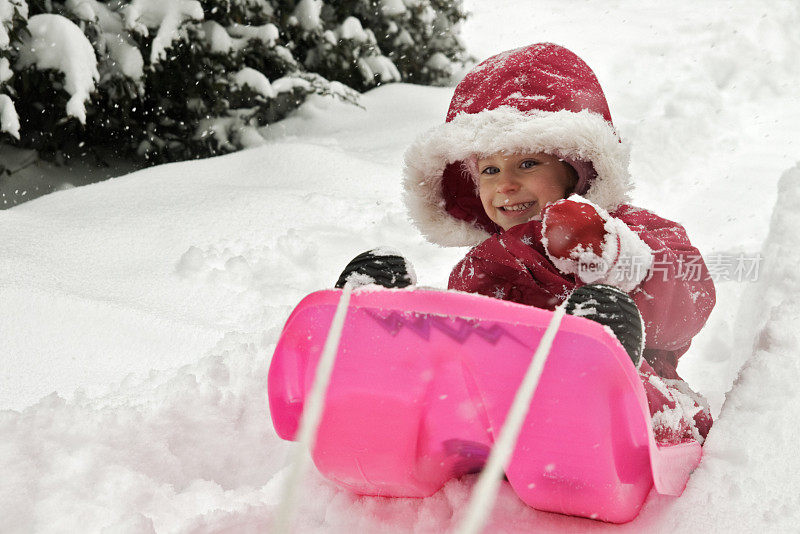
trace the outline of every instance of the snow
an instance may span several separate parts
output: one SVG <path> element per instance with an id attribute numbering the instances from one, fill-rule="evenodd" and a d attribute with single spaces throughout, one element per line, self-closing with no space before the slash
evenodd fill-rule
<path id="1" fill-rule="evenodd" d="M 89 0 L 68 0 L 65 4 L 66 8 L 80 19 L 86 21 L 92 21 L 96 20 L 94 5 L 94 2 Z"/>
<path id="2" fill-rule="evenodd" d="M 302 28 L 307 31 L 314 31 L 322 28 L 322 22 L 320 18 L 320 14 L 323 4 L 323 0 L 300 0 L 296 6 L 293 15 Z"/>
<path id="3" fill-rule="evenodd" d="M 10 43 L 10 37 L 8 30 L 11 24 L 15 10 L 16 9 L 23 18 L 27 18 L 28 12 L 28 6 L 26 2 L 19 0 L 0 0 L 0 50 L 7 48 Z"/>
<path id="4" fill-rule="evenodd" d="M 19 140 L 19 127 L 20 129 L 19 119 L 13 102 L 9 96 L 4 94 L 0 94 L 0 132 L 6 132 Z"/>
<path id="5" fill-rule="evenodd" d="M 184 22 L 191 20 L 202 20 L 204 16 L 203 8 L 197 0 L 134 0 L 123 8 L 124 12 L 125 28 L 143 35 L 149 35 L 149 30 L 156 29 L 157 31 L 151 46 L 150 63 L 155 63 L 165 58 L 166 50 L 170 45 L 182 35 L 182 26 Z"/>
<path id="6" fill-rule="evenodd" d="M 268 46 L 274 45 L 279 36 L 279 31 L 276 25 L 270 23 L 259 26 L 251 26 L 233 23 L 229 28 L 229 32 L 236 37 L 241 37 L 258 40 Z"/>
<path id="7" fill-rule="evenodd" d="M 144 60 L 139 49 L 124 32 L 124 26 L 121 14 L 96 0 L 68 0 L 65 4 L 66 9 L 82 20 L 96 22 L 101 31 L 100 43 L 113 61 L 114 68 L 124 76 L 134 80 L 142 80 Z"/>
<path id="8" fill-rule="evenodd" d="M 382 13 L 388 16 L 396 16 L 404 14 L 407 10 L 405 5 L 402 0 L 381 0 L 380 4 Z"/>
<path id="9" fill-rule="evenodd" d="M 348 39 L 363 43 L 368 42 L 368 37 L 362 26 L 360 21 L 356 17 L 350 16 L 345 19 L 336 31 L 336 33 L 339 39 Z"/>
<path id="10" fill-rule="evenodd" d="M 365 81 L 371 81 L 376 75 L 383 83 L 401 80 L 401 75 L 392 61 L 384 55 L 372 55 L 358 58 L 357 63 L 360 71 Z"/>
<path id="11" fill-rule="evenodd" d="M 426 63 L 427 67 L 432 69 L 446 71 L 448 72 L 452 70 L 452 62 L 445 55 L 440 52 L 437 52 L 430 57 Z"/>
<path id="12" fill-rule="evenodd" d="M 285 76 L 276 80 L 272 83 L 272 87 L 276 93 L 289 92 L 296 88 L 307 89 L 311 90 L 311 85 L 309 81 L 297 76 Z"/>
<path id="13" fill-rule="evenodd" d="M 110 58 L 114 60 L 116 69 L 128 78 L 135 80 L 142 80 L 144 73 L 144 60 L 138 47 L 129 42 L 127 38 L 117 33 L 104 33 L 105 42 L 106 48 Z"/>
<path id="14" fill-rule="evenodd" d="M 263 145 L 265 141 L 256 127 L 252 125 L 251 111 L 245 108 L 237 110 L 232 110 L 233 116 L 207 118 L 199 121 L 198 128 L 194 138 L 202 138 L 208 136 L 214 137 L 220 145 L 228 150 L 234 150 L 237 144 L 246 148 L 250 148 Z"/>
<path id="15" fill-rule="evenodd" d="M 11 70 L 10 63 L 8 59 L 3 56 L 0 60 L 0 86 L 10 80 L 13 76 L 13 71 Z"/>
<path id="16" fill-rule="evenodd" d="M 396 46 L 413 46 L 414 44 L 413 38 L 410 35 L 406 29 L 403 29 L 398 35 L 392 43 Z M 432 58 L 438 55 L 438 51 Z"/>
<path id="17" fill-rule="evenodd" d="M 380 245 L 395 247 L 412 260 L 421 284 L 441 288 L 465 249 L 442 249 L 426 243 L 409 222 L 400 199 L 401 153 L 418 133 L 442 122 L 453 89 L 391 84 L 365 94 L 357 107 L 315 96 L 287 119 L 264 129 L 265 145 L 218 158 L 159 166 L 97 184 L 67 189 L 0 212 L 0 334 L 3 365 L 0 375 L 0 509 L 8 532 L 268 532 L 296 446 L 276 437 L 266 409 L 266 377 L 270 356 L 291 308 L 310 291 L 333 285 L 341 270 L 356 254 Z M 796 168 L 800 132 L 798 12 L 791 2 L 706 4 L 686 1 L 643 8 L 627 0 L 608 10 L 586 3 L 572 5 L 568 22 L 556 0 L 540 2 L 534 14 L 522 0 L 467 3 L 474 16 L 463 28 L 471 54 L 479 58 L 537 39 L 558 42 L 575 50 L 597 71 L 621 135 L 631 142 L 636 204 L 683 223 L 705 256 L 764 255 L 756 282 L 718 281 L 718 306 L 680 365 L 680 373 L 709 398 L 716 422 L 704 446 L 704 458 L 680 499 L 652 495 L 637 520 L 621 527 L 539 512 L 524 506 L 506 484 L 502 485 L 486 531 L 743 532 L 790 532 L 800 524 L 798 429 L 800 258 L 800 169 Z M 312 470 L 303 480 L 297 532 L 443 532 L 454 528 L 462 518 L 476 477 L 453 480 L 426 500 L 361 497 L 335 487 Z"/>
<path id="18" fill-rule="evenodd" d="M 251 68 L 245 67 L 233 75 L 234 82 L 241 87 L 248 86 L 256 92 L 267 98 L 272 98 L 276 96 L 276 92 L 272 87 L 268 79 L 261 72 Z"/>
<path id="19" fill-rule="evenodd" d="M 255 40 L 260 41 L 265 45 L 269 47 L 274 45 L 279 36 L 279 31 L 276 25 L 270 23 L 259 26 L 251 26 L 234 23 L 227 28 L 231 36 L 241 39 L 245 42 L 249 40 Z"/>
<path id="20" fill-rule="evenodd" d="M 89 99 L 99 77 L 94 49 L 80 28 L 68 19 L 59 15 L 41 14 L 29 18 L 27 27 L 31 35 L 23 38 L 19 48 L 19 55 L 16 65 L 19 70 L 35 64 L 39 70 L 53 69 L 64 73 L 64 90 L 71 95 L 66 106 L 66 114 L 76 118 L 82 123 L 86 122 L 85 102 Z"/>
<path id="21" fill-rule="evenodd" d="M 212 51 L 218 53 L 223 53 L 228 52 L 233 49 L 233 41 L 228 33 L 222 25 L 215 21 L 206 21 L 201 26 L 205 37 Z"/>
<path id="22" fill-rule="evenodd" d="M 123 24 L 122 17 L 120 13 L 111 9 L 108 5 L 103 4 L 96 0 L 68 0 L 65 4 L 66 8 L 83 20 L 92 21 L 96 21 L 102 30 L 106 33 L 120 34 L 123 29 Z"/>

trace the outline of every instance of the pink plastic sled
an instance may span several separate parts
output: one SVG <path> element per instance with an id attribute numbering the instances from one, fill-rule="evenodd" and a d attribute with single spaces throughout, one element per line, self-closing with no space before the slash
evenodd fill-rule
<path id="1" fill-rule="evenodd" d="M 436 493 L 448 479 L 480 470 L 504 421 L 516 391 L 552 314 L 548 311 L 471 294 L 417 290 L 361 290 L 352 295 L 312 457 L 318 470 L 326 477 L 355 492 L 366 495 L 424 497 Z M 506 474 L 513 491 L 527 504 L 537 509 L 620 523 L 635 519 L 652 486 L 658 493 L 679 496 L 702 453 L 697 441 L 664 448 L 655 444 L 645 392 L 633 364 L 617 340 L 600 325 L 581 317 L 565 316 L 557 334 Z M 284 328 L 272 360 L 268 380 L 269 403 L 274 426 L 281 439 L 293 440 L 341 291 L 327 290 L 310 294 L 295 308 Z"/>

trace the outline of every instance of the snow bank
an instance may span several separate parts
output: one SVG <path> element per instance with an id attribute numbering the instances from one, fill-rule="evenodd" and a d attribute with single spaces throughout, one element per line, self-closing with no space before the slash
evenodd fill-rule
<path id="1" fill-rule="evenodd" d="M 153 373 L 145 382 L 131 381 L 120 384 L 114 394 L 94 400 L 79 395 L 69 402 L 54 393 L 21 413 L 0 412 L 0 462 L 4 467 L 4 484 L 0 493 L 6 532 L 100 532 L 105 527 L 117 533 L 125 524 L 130 528 L 152 525 L 156 532 L 175 532 L 210 510 L 237 510 L 275 498 L 270 481 L 285 462 L 288 446 L 275 439 L 269 420 L 265 415 L 266 361 L 262 354 L 271 348 L 252 335 L 230 334 L 213 351 L 197 363 L 167 374 Z M 135 528 L 129 532 L 148 532 Z"/>
<path id="2" fill-rule="evenodd" d="M 750 335 L 746 347 L 753 353 L 738 377 L 706 442 L 703 462 L 693 476 L 683 497 L 673 505 L 671 518 L 663 525 L 664 531 L 711 530 L 722 532 L 793 532 L 800 523 L 800 494 L 797 490 L 800 459 L 796 452 L 800 436 L 800 427 L 796 423 L 800 407 L 800 360 L 798 354 L 800 339 L 797 326 L 800 321 L 800 271 L 796 268 L 800 263 L 800 214 L 796 211 L 800 198 L 800 163 L 782 175 L 779 185 L 778 198 L 764 248 L 764 268 L 758 283 L 748 291 L 742 303 L 740 324 Z"/>

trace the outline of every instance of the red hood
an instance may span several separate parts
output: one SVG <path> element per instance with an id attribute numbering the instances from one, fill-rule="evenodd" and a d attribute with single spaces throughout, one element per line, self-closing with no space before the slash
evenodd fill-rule
<path id="1" fill-rule="evenodd" d="M 632 186 L 627 170 L 628 154 L 615 131 L 603 91 L 594 73 L 577 55 L 558 45 L 541 43 L 494 55 L 471 70 L 455 89 L 444 124 L 420 136 L 405 154 L 405 200 L 411 216 L 422 233 L 432 242 L 447 246 L 474 245 L 500 229 L 484 213 L 471 175 L 463 169 L 462 161 L 473 154 L 528 152 L 545 152 L 569 159 L 589 162 L 597 175 L 588 183 L 584 196 L 609 211 L 628 201 L 628 193 Z"/>

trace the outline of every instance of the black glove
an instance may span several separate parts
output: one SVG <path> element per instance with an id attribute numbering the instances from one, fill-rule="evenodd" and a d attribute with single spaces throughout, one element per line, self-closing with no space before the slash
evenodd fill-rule
<path id="1" fill-rule="evenodd" d="M 640 366 L 644 343 L 644 325 L 643 320 L 636 304 L 630 296 L 618 288 L 609 285 L 597 284 L 588 284 L 574 290 L 566 301 L 565 310 L 567 314 L 584 317 L 611 328 L 613 332 L 637 368 Z"/>
<path id="2" fill-rule="evenodd" d="M 404 288 L 416 282 L 413 270 L 407 260 L 398 254 L 388 254 L 380 253 L 381 249 L 372 249 L 356 256 L 344 269 L 335 285 L 336 288 L 342 288 L 348 281 L 355 287 L 370 284 L 376 284 L 388 288 Z"/>

